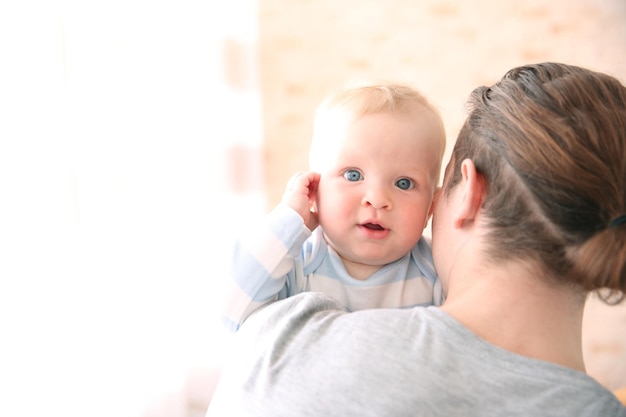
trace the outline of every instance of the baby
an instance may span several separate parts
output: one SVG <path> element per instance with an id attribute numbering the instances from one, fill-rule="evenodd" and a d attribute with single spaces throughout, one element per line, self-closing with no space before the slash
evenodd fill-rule
<path id="1" fill-rule="evenodd" d="M 403 308 L 421 305 L 440 305 L 443 300 L 442 290 L 435 272 L 429 243 L 422 235 L 432 213 L 433 201 L 437 193 L 445 142 L 444 126 L 437 110 L 415 89 L 404 85 L 388 84 L 351 88 L 339 92 L 322 103 L 316 115 L 309 159 L 310 171 L 298 173 L 291 178 L 281 201 L 256 228 L 237 242 L 233 262 L 233 286 L 223 312 L 226 325 L 235 331 L 245 319 L 262 305 L 306 291 L 324 292 L 336 298 L 350 311 L 374 308 Z"/>

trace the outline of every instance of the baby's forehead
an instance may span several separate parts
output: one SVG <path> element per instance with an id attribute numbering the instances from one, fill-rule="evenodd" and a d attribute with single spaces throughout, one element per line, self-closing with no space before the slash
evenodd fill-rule
<path id="1" fill-rule="evenodd" d="M 311 158 L 319 163 L 328 163 L 331 159 L 356 157 L 366 155 L 379 145 L 385 146 L 381 150 L 389 149 L 403 154 L 396 157 L 416 155 L 427 153 L 435 160 L 442 157 L 445 146 L 445 139 L 437 124 L 432 122 L 429 117 L 394 117 L 388 119 L 384 117 L 387 113 L 373 113 L 373 114 L 352 118 L 333 124 L 332 128 L 317 131 L 313 138 L 311 145 Z M 369 116 L 375 116 L 367 120 L 363 120 Z M 366 123 L 357 123 L 362 120 Z M 397 131 L 395 125 L 399 126 Z"/>
<path id="2" fill-rule="evenodd" d="M 384 117 L 387 116 L 400 120 L 413 122 L 420 125 L 427 124 L 442 125 L 442 121 L 437 112 L 424 103 L 414 102 L 407 102 L 401 105 L 398 105 L 392 108 L 354 108 L 345 106 L 341 107 L 335 107 L 318 112 L 313 126 L 314 134 L 313 139 L 323 140 L 324 137 L 328 137 L 330 133 L 344 131 L 357 122 L 365 118 L 380 116 Z M 325 135 L 321 136 L 322 131 Z"/>
<path id="3" fill-rule="evenodd" d="M 311 143 L 312 148 L 321 147 L 332 149 L 345 146 L 347 141 L 359 141 L 359 136 L 353 133 L 372 126 L 375 130 L 379 125 L 388 126 L 392 129 L 397 125 L 404 129 L 415 130 L 415 135 L 405 139 L 415 142 L 430 142 L 442 151 L 445 146 L 445 132 L 440 117 L 427 106 L 416 104 L 414 106 L 397 109 L 356 114 L 345 111 L 337 111 L 327 114 L 325 118 L 317 120 Z"/>

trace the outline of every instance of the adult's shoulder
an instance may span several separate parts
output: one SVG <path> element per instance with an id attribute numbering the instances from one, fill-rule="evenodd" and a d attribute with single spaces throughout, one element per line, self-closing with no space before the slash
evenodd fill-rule
<path id="1" fill-rule="evenodd" d="M 347 314 L 346 309 L 336 300 L 330 296 L 323 293 L 313 292 L 305 292 L 293 296 L 286 299 L 273 302 L 260 309 L 249 317 L 240 328 L 240 332 L 260 332 L 275 331 L 284 332 L 286 328 L 302 326 L 311 322 L 332 316 Z"/>
<path id="2" fill-rule="evenodd" d="M 292 345 L 313 343 L 318 344 L 325 344 L 337 338 L 343 338 L 349 334 L 352 338 L 365 340 L 392 337 L 398 339 L 397 333 L 401 328 L 405 339 L 410 339 L 410 333 L 405 333 L 408 329 L 416 328 L 439 321 L 438 315 L 429 309 L 421 307 L 406 309 L 372 309 L 349 312 L 337 301 L 327 294 L 315 292 L 305 292 L 270 304 L 251 315 L 241 327 L 238 333 L 238 337 L 250 337 L 255 344 L 263 343 L 264 340 L 271 344 L 280 343 L 281 340 Z"/>

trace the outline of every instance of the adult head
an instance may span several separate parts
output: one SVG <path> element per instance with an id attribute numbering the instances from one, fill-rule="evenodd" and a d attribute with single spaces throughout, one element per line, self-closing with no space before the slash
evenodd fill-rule
<path id="1" fill-rule="evenodd" d="M 608 289 L 619 297 L 626 289 L 626 88 L 612 76 L 574 66 L 555 63 L 543 63 L 513 68 L 494 86 L 477 88 L 471 95 L 469 102 L 469 115 L 456 141 L 442 198 L 448 199 L 465 176 L 464 162 L 470 161 L 478 175 L 477 179 L 485 188 L 479 202 L 484 231 L 480 239 L 489 260 L 495 264 L 515 260 L 526 261 L 541 273 L 537 275 L 557 285 L 567 285 L 582 294 L 595 290 Z M 452 260 L 444 234 L 434 242 L 435 261 L 445 286 Z M 437 234 L 442 220 L 435 222 L 433 234 Z"/>
<path id="2" fill-rule="evenodd" d="M 442 121 L 437 111 L 420 92 L 406 85 L 385 84 L 362 86 L 343 90 L 323 102 L 316 115 L 310 155 L 310 170 L 321 173 L 315 204 L 326 240 L 342 259 L 353 276 L 369 276 L 374 268 L 379 268 L 404 256 L 415 246 L 430 218 L 434 194 L 437 189 L 445 145 L 445 134 Z"/>

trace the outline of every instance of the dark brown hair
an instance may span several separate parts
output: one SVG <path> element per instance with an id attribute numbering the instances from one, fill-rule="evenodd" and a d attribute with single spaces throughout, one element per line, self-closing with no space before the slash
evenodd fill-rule
<path id="1" fill-rule="evenodd" d="M 609 289 L 611 295 L 621 299 L 626 291 L 626 224 L 610 226 L 611 220 L 626 214 L 626 87 L 613 77 L 576 66 L 554 63 L 541 63 L 511 69 L 496 85 L 474 89 L 468 103 L 469 115 L 458 137 L 453 153 L 453 171 L 446 193 L 460 180 L 460 163 L 467 158 L 472 160 L 487 184 L 487 193 L 482 207 L 488 220 L 487 240 L 490 256 L 495 260 L 515 258 L 536 260 L 559 281 L 582 287 L 586 291 Z"/>

